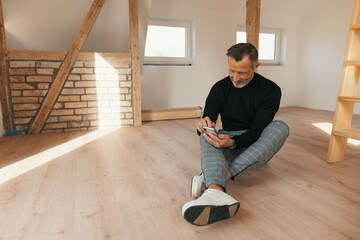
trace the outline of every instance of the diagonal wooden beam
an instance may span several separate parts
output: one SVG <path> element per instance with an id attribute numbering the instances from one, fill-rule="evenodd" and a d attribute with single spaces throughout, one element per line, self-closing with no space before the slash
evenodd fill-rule
<path id="1" fill-rule="evenodd" d="M 129 17 L 130 39 L 130 47 L 132 63 L 132 69 L 133 91 L 133 97 L 134 119 L 134 126 L 142 126 L 141 111 L 141 102 L 140 79 L 140 68 L 139 45 L 139 32 L 138 9 L 138 0 L 129 0 Z"/>
<path id="2" fill-rule="evenodd" d="M 9 96 L 7 77 L 6 70 L 7 72 L 6 59 L 6 41 L 5 34 L 4 19 L 3 14 L 2 1 L 0 0 L 0 89 L 1 105 L 2 115 L 3 125 L 5 130 L 13 130 L 12 122 L 11 119 L 10 115 Z"/>
<path id="3" fill-rule="evenodd" d="M 246 24 L 247 42 L 253 44 L 258 50 L 259 43 L 260 23 L 260 0 L 246 0 Z"/>
<path id="4" fill-rule="evenodd" d="M 38 113 L 33 123 L 30 128 L 29 133 L 40 133 L 47 118 L 55 102 L 58 97 L 68 75 L 85 41 L 97 18 L 106 0 L 94 0 L 81 28 L 80 29 L 70 49 L 67 54 L 61 67 L 51 87 L 48 92 Z"/>

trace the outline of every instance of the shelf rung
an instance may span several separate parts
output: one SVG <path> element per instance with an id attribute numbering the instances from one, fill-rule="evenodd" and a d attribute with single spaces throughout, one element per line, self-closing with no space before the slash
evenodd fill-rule
<path id="1" fill-rule="evenodd" d="M 353 60 L 349 61 L 344 61 L 344 65 L 347 66 L 360 66 L 360 60 Z"/>
<path id="2" fill-rule="evenodd" d="M 360 28 L 360 24 L 351 24 L 350 27 L 351 30 L 359 30 Z"/>
<path id="3" fill-rule="evenodd" d="M 360 96 L 339 96 L 338 99 L 340 101 L 345 101 L 356 102 L 360 102 Z"/>
<path id="4" fill-rule="evenodd" d="M 332 133 L 333 135 L 342 136 L 340 137 L 345 137 L 353 139 L 360 140 L 360 130 L 358 129 L 343 129 L 341 130 L 333 130 Z"/>

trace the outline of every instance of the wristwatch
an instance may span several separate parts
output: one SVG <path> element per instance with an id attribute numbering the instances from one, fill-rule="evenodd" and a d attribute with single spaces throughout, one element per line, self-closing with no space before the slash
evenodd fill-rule
<path id="1" fill-rule="evenodd" d="M 236 148 L 236 142 L 234 138 L 233 140 L 233 144 L 229 147 L 227 148 L 230 150 L 232 150 Z"/>

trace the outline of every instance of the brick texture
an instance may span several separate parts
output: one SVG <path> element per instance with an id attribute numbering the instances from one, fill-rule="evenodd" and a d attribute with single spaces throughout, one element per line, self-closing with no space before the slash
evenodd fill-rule
<path id="1" fill-rule="evenodd" d="M 131 62 L 123 60 L 113 61 L 115 60 L 108 61 L 105 60 L 100 62 L 92 61 L 76 61 L 64 85 L 56 102 L 53 107 L 45 124 L 42 132 L 52 132 L 82 130 L 91 130 L 99 128 L 110 127 L 133 126 L 134 122 L 131 73 Z M 33 61 L 25 60 L 8 60 L 8 73 L 9 91 L 11 99 L 10 103 L 13 113 L 13 122 L 17 130 L 22 130 L 27 133 L 30 126 L 38 112 L 42 103 L 56 76 L 63 61 L 55 61 L 37 60 Z"/>

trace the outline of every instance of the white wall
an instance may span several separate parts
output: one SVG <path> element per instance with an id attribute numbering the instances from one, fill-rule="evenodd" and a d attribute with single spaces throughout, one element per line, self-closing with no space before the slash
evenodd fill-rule
<path id="1" fill-rule="evenodd" d="M 281 47 L 280 51 L 281 59 L 281 64 L 278 66 L 260 66 L 259 73 L 272 80 L 280 86 L 282 90 L 282 97 L 281 106 L 294 106 L 296 101 L 295 96 L 296 89 L 295 87 L 296 75 L 298 63 L 298 47 L 299 43 L 298 39 L 300 34 L 298 30 L 299 21 L 299 17 L 304 10 L 308 7 L 311 1 L 277 0 L 272 0 L 268 1 L 261 1 L 261 16 L 260 23 L 261 27 L 271 27 L 280 28 L 281 32 Z"/>
<path id="2" fill-rule="evenodd" d="M 13 50 L 36 50 L 59 51 L 67 51 L 71 46 L 91 6 L 93 0 L 30 0 L 2 0 L 6 34 L 7 48 Z M 84 45 L 82 51 L 117 52 L 129 52 L 129 33 L 128 0 L 107 0 L 104 5 L 97 20 Z"/>
<path id="3" fill-rule="evenodd" d="M 225 12 L 227 8 L 233 8 L 244 9 L 245 4 L 241 1 L 226 1 L 219 5 L 215 0 L 205 1 L 203 0 L 199 1 L 153 0 L 151 16 L 169 17 L 173 18 L 194 20 L 196 60 L 194 66 L 144 66 L 142 76 L 142 109 L 159 109 L 189 107 L 203 105 L 204 99 L 213 83 L 226 75 L 226 50 L 235 39 L 236 24 L 228 24 L 229 17 L 234 22 L 237 18 L 242 19 L 246 19 L 240 14 L 237 16 L 230 16 L 230 14 L 225 18 L 219 15 L 219 11 Z M 206 1 L 206 10 L 203 8 Z"/>
<path id="4" fill-rule="evenodd" d="M 233 0 L 220 1 L 216 0 L 184 0 L 180 1 L 174 0 L 153 0 L 151 16 L 175 18 L 193 20 L 195 28 L 195 64 L 191 66 L 144 66 L 142 77 L 142 109 L 159 109 L 204 106 L 205 99 L 212 84 L 228 75 L 226 50 L 235 43 L 235 35 L 238 25 L 245 25 L 246 15 L 246 8 L 245 1 Z M 283 90 L 282 106 L 290 106 L 295 104 L 295 85 L 297 64 L 298 42 L 299 35 L 298 31 L 299 19 L 300 14 L 308 7 L 310 1 L 281 0 L 262 1 L 261 12 L 261 26 L 281 28 L 283 48 L 282 53 L 282 64 L 278 66 L 261 66 L 258 72 L 277 83 Z"/>
<path id="5" fill-rule="evenodd" d="M 296 86 L 296 99 L 295 106 L 334 111 L 341 77 L 342 66 L 344 58 L 347 41 L 347 36 L 350 23 L 353 5 L 353 0 L 318 0 L 313 2 L 300 18 L 299 30 L 301 34 L 299 34 L 299 63 L 297 71 Z M 355 113 L 360 114 L 360 109 L 357 103 L 355 106 Z M 360 90 L 357 94 L 360 95 Z"/>

